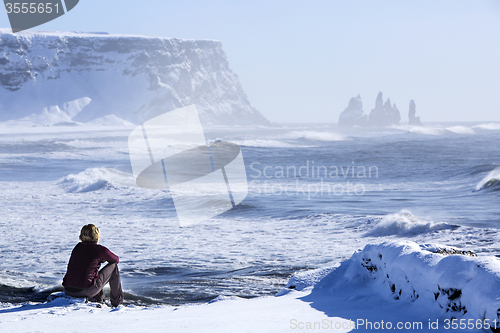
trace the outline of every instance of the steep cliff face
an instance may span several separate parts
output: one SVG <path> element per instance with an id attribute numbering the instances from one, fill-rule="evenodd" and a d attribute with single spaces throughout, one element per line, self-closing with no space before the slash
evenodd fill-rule
<path id="1" fill-rule="evenodd" d="M 202 121 L 206 123 L 226 125 L 270 124 L 250 103 L 236 74 L 232 72 L 220 42 L 205 40 L 188 40 L 90 33 L 24 32 L 15 35 L 0 29 L 0 121 L 19 119 L 37 119 L 41 121 L 68 121 L 87 122 L 112 114 L 127 121 L 137 124 L 163 113 L 187 105 L 196 104 Z"/>

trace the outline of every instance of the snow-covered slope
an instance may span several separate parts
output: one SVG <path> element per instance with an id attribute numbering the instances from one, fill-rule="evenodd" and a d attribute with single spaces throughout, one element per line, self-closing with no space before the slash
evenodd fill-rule
<path id="1" fill-rule="evenodd" d="M 419 245 L 410 241 L 401 241 L 366 245 L 364 249 L 356 252 L 350 259 L 330 268 L 295 275 L 279 295 L 285 294 L 292 290 L 300 291 L 312 287 L 311 295 L 303 299 L 312 302 L 311 306 L 329 315 L 334 314 L 341 315 L 342 311 L 334 310 L 337 303 L 342 302 L 344 308 L 387 307 L 394 309 L 386 314 L 394 312 L 405 313 L 425 320 L 426 327 L 428 318 L 438 318 L 444 325 L 452 319 L 480 322 L 483 328 L 487 321 L 491 325 L 500 323 L 500 262 L 497 258 L 484 256 L 478 257 L 472 252 L 437 244 Z M 407 319 L 400 315 L 400 319 Z"/>
<path id="2" fill-rule="evenodd" d="M 123 120 L 137 124 L 163 113 L 186 105 L 195 104 L 204 123 L 226 125 L 270 124 L 250 103 L 240 84 L 238 77 L 231 70 L 220 42 L 207 40 L 183 40 L 179 39 L 116 35 L 99 33 L 35 32 L 9 33 L 4 28 L 0 33 L 0 122 L 22 119 L 26 123 L 49 125 L 60 122 L 87 122 L 112 114 Z"/>

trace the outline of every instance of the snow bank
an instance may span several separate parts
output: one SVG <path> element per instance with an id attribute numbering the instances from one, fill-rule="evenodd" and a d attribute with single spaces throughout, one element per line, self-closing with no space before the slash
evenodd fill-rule
<path id="1" fill-rule="evenodd" d="M 435 244 L 419 245 L 411 241 L 367 244 L 363 250 L 355 252 L 351 258 L 333 269 L 329 268 L 323 272 L 324 277 L 316 281 L 321 272 L 316 271 L 311 274 L 291 279 L 281 294 L 291 289 L 302 290 L 307 287 L 314 286 L 310 295 L 303 300 L 313 301 L 312 306 L 329 314 L 329 308 L 338 308 L 339 294 L 345 301 L 344 308 L 360 305 L 377 298 L 370 298 L 370 295 L 377 295 L 379 304 L 371 304 L 370 307 L 388 306 L 396 312 L 416 315 L 427 322 L 427 318 L 449 318 L 481 320 L 487 319 L 491 322 L 500 320 L 500 260 L 494 257 L 476 257 L 473 253 Z M 466 255 L 445 255 L 432 252 L 438 252 L 447 254 L 462 253 Z"/>
<path id="2" fill-rule="evenodd" d="M 102 168 L 90 168 L 77 174 L 71 174 L 59 180 L 58 183 L 67 193 L 78 193 L 94 191 L 104 188 L 135 187 L 134 179 L 132 175 L 110 168 L 100 167 Z"/>
<path id="3" fill-rule="evenodd" d="M 311 308 L 308 304 L 299 299 L 304 293 L 297 293 L 279 297 L 261 297 L 252 299 L 230 298 L 223 297 L 217 301 L 210 304 L 186 305 L 177 307 L 169 306 L 144 307 L 129 305 L 114 309 L 104 305 L 98 309 L 95 303 L 85 303 L 81 300 L 70 299 L 63 297 L 58 297 L 44 304 L 25 304 L 18 306 L 0 307 L 0 332 L 88 332 L 91 327 L 97 327 L 99 331 L 122 332 L 167 332 L 172 333 L 181 332 L 185 333 L 198 332 L 230 333 L 239 332 L 296 332 L 293 325 L 298 326 L 298 322 L 306 320 L 314 322 L 331 321 L 342 323 L 347 323 L 344 318 L 329 318 L 324 314 Z M 341 329 L 334 332 L 348 332 L 348 329 Z"/>

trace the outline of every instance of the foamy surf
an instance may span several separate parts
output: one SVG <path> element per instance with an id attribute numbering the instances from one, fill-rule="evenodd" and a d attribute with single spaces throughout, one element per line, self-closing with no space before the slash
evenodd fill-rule
<path id="1" fill-rule="evenodd" d="M 473 127 L 475 128 L 489 130 L 500 130 L 500 123 L 487 123 L 485 124 L 481 124 Z"/>
<path id="2" fill-rule="evenodd" d="M 473 129 L 469 127 L 465 126 L 451 126 L 453 127 L 448 127 L 445 129 L 449 132 L 455 133 L 458 134 L 473 134 L 475 133 Z"/>
<path id="3" fill-rule="evenodd" d="M 345 137 L 338 133 L 332 132 L 307 131 L 293 131 L 284 136 L 288 139 L 303 139 L 317 141 L 341 141 L 345 140 Z"/>
<path id="4" fill-rule="evenodd" d="M 497 124 L 491 124 L 487 125 L 484 125 L 486 127 L 481 127 L 482 125 L 472 127 L 466 126 L 459 126 L 461 125 L 445 127 L 439 126 L 413 126 L 407 125 L 393 126 L 393 128 L 409 132 L 410 133 L 424 135 L 434 135 L 432 136 L 444 135 L 453 133 L 454 134 L 475 134 L 474 128 L 484 128 L 491 127 L 488 129 L 497 129 L 493 126 Z"/>
<path id="5" fill-rule="evenodd" d="M 301 147 L 308 147 L 306 146 L 298 145 L 279 140 L 273 140 L 259 139 L 255 140 L 237 140 L 231 141 L 241 146 L 252 147 L 280 148 Z"/>
<path id="6" fill-rule="evenodd" d="M 402 210 L 401 212 L 384 216 L 375 226 L 372 230 L 365 234 L 368 236 L 375 236 L 375 237 L 392 235 L 403 236 L 413 236 L 436 231 L 456 228 L 456 226 L 441 222 L 436 223 L 432 221 L 426 221 L 415 216 L 409 210 Z"/>
<path id="7" fill-rule="evenodd" d="M 90 168 L 77 174 L 71 174 L 61 179 L 57 183 L 68 193 L 79 193 L 95 191 L 105 188 L 136 187 L 133 176 L 129 174 L 110 168 L 100 167 L 102 168 Z"/>
<path id="8" fill-rule="evenodd" d="M 433 127 L 415 126 L 406 125 L 402 126 L 393 126 L 393 128 L 409 132 L 410 133 L 424 135 L 442 135 L 446 133 L 445 129 L 440 127 Z"/>

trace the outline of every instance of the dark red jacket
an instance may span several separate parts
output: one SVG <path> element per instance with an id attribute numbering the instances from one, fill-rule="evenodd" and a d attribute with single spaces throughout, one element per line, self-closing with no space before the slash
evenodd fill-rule
<path id="1" fill-rule="evenodd" d="M 105 247 L 92 242 L 80 242 L 75 247 L 72 252 L 68 265 L 66 274 L 63 279 L 63 286 L 67 287 L 86 288 L 92 286 L 97 278 L 99 269 L 101 264 L 106 261 L 110 263 L 118 263 L 120 258 Z"/>

